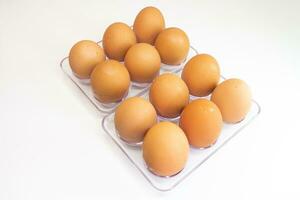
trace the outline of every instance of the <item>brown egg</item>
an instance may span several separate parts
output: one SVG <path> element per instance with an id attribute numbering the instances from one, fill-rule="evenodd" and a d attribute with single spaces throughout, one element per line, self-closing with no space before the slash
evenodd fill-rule
<path id="1" fill-rule="evenodd" d="M 222 114 L 223 120 L 224 122 L 231 123 L 236 123 L 244 119 L 246 115 L 249 111 L 251 106 L 251 93 L 250 89 L 247 84 L 243 81 L 239 79 L 228 79 L 223 82 L 216 87 L 212 94 L 211 99 L 219 108 Z"/>
<path id="2" fill-rule="evenodd" d="M 71 49 L 69 53 L 69 63 L 73 72 L 78 78 L 82 79 L 86 79 L 90 78 L 90 73 L 91 75 L 92 71 L 97 64 L 104 61 L 105 59 L 105 55 L 103 49 L 96 43 L 92 41 L 88 40 L 83 40 L 78 42 L 71 48 Z"/>
<path id="3" fill-rule="evenodd" d="M 210 146 L 215 143 L 220 134 L 222 127 L 222 116 L 220 111 L 216 105 L 212 102 L 208 100 L 204 99 L 199 99 L 193 101 L 187 105 L 181 114 L 179 125 L 185 133 L 188 139 L 189 143 L 193 146 L 197 148 L 205 148 Z"/>
<path id="4" fill-rule="evenodd" d="M 103 47 L 106 54 L 110 59 L 113 59 L 119 61 L 123 61 L 126 53 L 129 48 L 136 43 L 136 38 L 135 34 L 131 28 L 127 25 L 123 23 L 119 22 L 110 25 L 106 30 L 103 36 Z"/>
<path id="5" fill-rule="evenodd" d="M 216 60 L 211 56 L 207 54 L 199 54 L 190 59 L 185 65 L 181 76 L 187 85 L 189 89 L 190 94 L 201 97 L 209 95 L 214 89 L 217 85 L 219 81 L 220 77 L 220 71 L 219 66 Z"/>
<path id="6" fill-rule="evenodd" d="M 143 157 L 149 169 L 155 174 L 161 176 L 171 176 L 176 174 L 181 171 L 184 167 L 187 161 L 189 152 L 189 146 L 188 141 L 184 133 L 176 124 L 169 122 L 160 122 L 152 127 L 147 133 L 144 139 L 143 148 Z"/>
<path id="7" fill-rule="evenodd" d="M 163 117 L 172 118 L 179 116 L 181 112 L 188 103 L 189 101 L 189 92 L 187 87 L 183 80 L 179 77 L 173 74 L 169 73 L 165 73 L 155 78 L 150 88 L 149 97 L 150 101 L 154 106 L 158 114 Z"/>
<path id="8" fill-rule="evenodd" d="M 156 49 L 152 46 L 146 43 L 140 43 L 133 45 L 128 51 L 125 57 L 125 63 L 124 63 L 129 72 L 132 81 L 140 83 L 151 83 L 154 78 L 158 75 L 160 68 L 161 62 L 159 54 Z"/>
<path id="9" fill-rule="evenodd" d="M 138 42 L 142 42 L 147 43 L 153 45 L 157 36 L 165 27 L 165 23 L 164 18 L 160 10 L 154 7 L 146 7 L 140 11 L 136 17 L 134 22 L 133 29 L 136 35 Z"/>
<path id="10" fill-rule="evenodd" d="M 157 122 L 157 117 L 156 112 L 154 108 L 150 102 L 140 97 L 131 97 L 122 102 L 117 108 L 115 114 L 114 120 L 116 129 L 121 138 L 126 141 L 130 143 L 138 143 L 143 141 L 144 136 L 149 129 Z"/>
<path id="11" fill-rule="evenodd" d="M 114 60 L 107 60 L 98 64 L 93 71 L 91 75 L 91 83 L 92 89 L 96 98 L 101 102 L 106 103 L 110 103 L 119 101 L 125 96 L 128 91 L 130 83 L 130 77 L 126 67 L 122 64 Z"/>
<path id="12" fill-rule="evenodd" d="M 159 53 L 161 57 L 163 63 L 171 65 L 177 65 L 183 62 L 186 58 L 188 54 L 190 46 L 189 40 L 185 32 L 178 28 L 167 28 L 162 31 L 157 37 L 155 42 L 155 46 Z"/>

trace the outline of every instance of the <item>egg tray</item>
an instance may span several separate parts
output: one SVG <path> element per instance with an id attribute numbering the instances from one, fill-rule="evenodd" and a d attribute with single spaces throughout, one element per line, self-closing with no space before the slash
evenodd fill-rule
<path id="1" fill-rule="evenodd" d="M 102 103 L 97 100 L 94 96 L 93 92 L 90 85 L 90 80 L 88 79 L 80 79 L 74 75 L 70 66 L 68 57 L 64 57 L 60 63 L 60 66 L 63 71 L 91 102 L 100 112 L 105 113 L 109 113 L 113 111 L 121 101 L 127 98 L 135 96 L 139 96 L 149 88 L 150 84 L 140 84 L 133 82 L 130 83 L 130 86 L 128 92 L 122 100 L 118 102 L 114 103 Z M 159 74 L 166 73 L 166 72 L 175 73 L 181 70 L 188 60 L 197 54 L 197 53 L 196 49 L 191 46 L 187 57 L 181 64 L 173 66 L 164 64 L 161 64 Z M 102 42 L 101 41 L 97 44 L 101 46 Z"/>
<path id="2" fill-rule="evenodd" d="M 122 151 L 126 155 L 130 161 L 154 188 L 160 191 L 170 191 L 185 179 L 204 163 L 209 158 L 229 141 L 251 122 L 259 114 L 261 109 L 258 103 L 252 99 L 251 109 L 243 120 L 234 124 L 223 123 L 223 127 L 220 135 L 216 143 L 209 147 L 208 148 L 198 149 L 192 147 L 190 148 L 189 157 L 184 169 L 177 174 L 170 177 L 161 177 L 154 174 L 148 169 L 142 156 L 141 144 L 128 144 L 120 138 L 115 128 L 114 121 L 114 110 L 119 103 L 106 105 L 101 103 L 95 99 L 89 84 L 77 78 L 72 72 L 66 57 L 61 62 L 61 67 L 64 72 L 100 112 L 108 114 L 102 119 L 102 129 L 111 137 L 114 142 Z M 198 53 L 192 46 L 186 61 L 178 66 L 169 66 L 163 65 L 161 69 L 160 74 L 167 72 L 174 73 L 180 77 L 184 63 Z M 149 86 L 141 87 L 131 84 L 128 94 L 124 99 L 134 96 L 139 96 L 148 99 L 149 93 Z M 158 121 L 169 121 L 178 124 L 179 118 L 168 119 L 162 117 L 158 117 Z M 200 97 L 190 96 L 190 101 L 194 100 Z M 221 81 L 226 80 L 222 75 Z M 209 99 L 209 96 L 203 98 Z"/>

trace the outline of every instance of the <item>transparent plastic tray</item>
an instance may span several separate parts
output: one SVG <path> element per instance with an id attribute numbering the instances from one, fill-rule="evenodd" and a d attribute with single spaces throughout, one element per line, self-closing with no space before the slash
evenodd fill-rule
<path id="1" fill-rule="evenodd" d="M 252 121 L 260 112 L 260 107 L 258 103 L 254 100 L 252 100 L 251 108 L 249 112 L 245 118 L 240 122 L 235 124 L 231 124 L 223 123 L 223 127 L 220 136 L 215 144 L 210 147 L 202 149 L 198 149 L 191 147 L 190 150 L 189 158 L 185 167 L 182 171 L 175 175 L 171 177 L 161 177 L 153 174 L 147 167 L 143 159 L 142 154 L 141 146 L 133 146 L 125 142 L 120 138 L 115 129 L 114 122 L 114 112 L 104 117 L 102 121 L 102 126 L 105 131 L 113 140 L 119 147 L 129 159 L 133 164 L 142 174 L 152 186 L 158 190 L 163 191 L 168 191 L 172 189 L 180 183 L 200 166 L 218 150 L 224 145 Z M 179 118 L 170 119 L 159 117 L 159 121 L 170 121 L 174 123 L 178 124 Z M 148 90 L 139 96 L 148 99 Z M 199 97 L 190 96 L 190 101 L 198 98 Z M 182 71 L 175 73 L 180 77 L 181 72 Z M 209 96 L 203 98 L 209 99 Z M 222 77 L 223 81 L 225 79 Z"/>
<path id="2" fill-rule="evenodd" d="M 120 102 L 111 104 L 103 104 L 96 100 L 91 89 L 90 85 L 87 80 L 82 81 L 73 74 L 68 61 L 68 57 L 65 57 L 60 64 L 61 68 L 64 72 L 81 91 L 100 112 L 109 113 L 102 119 L 102 127 L 106 133 L 107 133 L 133 164 L 153 187 L 160 191 L 169 191 L 179 184 L 200 166 L 218 150 L 251 122 L 260 112 L 260 105 L 254 100 L 252 100 L 251 108 L 245 119 L 238 123 L 234 124 L 228 124 L 224 123 L 222 131 L 216 143 L 211 147 L 203 149 L 196 149 L 191 147 L 190 150 L 189 158 L 185 167 L 181 172 L 171 177 L 160 177 L 149 171 L 143 159 L 142 154 L 141 146 L 133 146 L 128 144 L 121 139 L 119 137 L 115 129 L 114 122 L 114 110 Z M 167 72 L 171 72 L 180 76 L 183 67 L 190 58 L 197 54 L 197 50 L 191 47 L 187 59 L 181 64 L 177 66 L 170 66 L 162 64 L 160 71 L 160 74 Z M 127 96 L 123 99 L 134 96 L 140 96 L 148 100 L 149 85 L 142 87 L 133 83 L 132 82 Z M 178 124 L 178 118 L 172 119 L 167 119 L 159 116 L 159 121 L 170 121 Z M 190 100 L 196 99 L 199 97 L 190 96 Z M 225 79 L 223 76 L 221 81 Z M 208 96 L 203 98 L 210 98 Z"/>
<path id="3" fill-rule="evenodd" d="M 100 102 L 94 97 L 93 92 L 90 85 L 90 80 L 88 79 L 80 79 L 76 77 L 73 73 L 69 64 L 69 62 L 68 57 L 64 57 L 60 63 L 60 67 L 64 72 L 72 81 L 83 93 L 97 109 L 101 112 L 105 113 L 109 113 L 113 111 L 120 102 L 105 104 Z M 161 74 L 166 72 L 170 72 L 175 73 L 181 70 L 188 60 L 197 54 L 197 51 L 191 46 L 187 57 L 184 62 L 179 65 L 174 66 L 167 65 L 162 63 L 159 74 Z M 128 93 L 127 94 L 124 98 L 124 99 L 135 96 L 139 96 L 142 93 L 148 88 L 150 84 L 139 84 L 132 82 L 131 82 Z M 101 41 L 97 43 L 101 46 Z"/>

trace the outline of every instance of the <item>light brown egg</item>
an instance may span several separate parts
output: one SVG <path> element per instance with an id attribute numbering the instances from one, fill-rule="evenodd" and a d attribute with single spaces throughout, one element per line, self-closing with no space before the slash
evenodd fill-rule
<path id="1" fill-rule="evenodd" d="M 150 101 L 154 106 L 158 114 L 163 117 L 172 118 L 179 116 L 181 112 L 188 103 L 189 101 L 189 92 L 187 87 L 183 80 L 179 77 L 173 74 L 169 73 L 165 73 L 155 78 L 150 88 L 149 97 Z"/>
<path id="2" fill-rule="evenodd" d="M 185 32 L 178 28 L 167 28 L 162 31 L 157 37 L 155 42 L 155 46 L 159 53 L 161 57 L 162 62 L 166 64 L 173 65 L 177 65 L 181 63 L 185 60 L 187 56 L 189 51 L 190 45 L 188 37 Z"/>
<path id="3" fill-rule="evenodd" d="M 69 63 L 73 72 L 78 78 L 82 79 L 86 79 L 90 78 L 90 75 L 97 64 L 104 61 L 105 59 L 105 55 L 103 49 L 96 43 L 92 41 L 88 40 L 83 40 L 78 42 L 71 48 L 71 49 L 69 53 Z"/>
<path id="4" fill-rule="evenodd" d="M 181 171 L 184 167 L 187 161 L 189 153 L 189 146 L 188 141 L 184 133 L 176 124 L 169 122 L 160 122 L 152 127 L 147 133 L 144 139 L 143 148 L 143 157 L 149 169 L 155 174 L 161 176 L 171 176 L 176 174 Z"/>
<path id="5" fill-rule="evenodd" d="M 220 77 L 220 71 L 219 66 L 215 58 L 207 54 L 199 54 L 190 59 L 185 65 L 181 76 L 187 85 L 189 89 L 190 94 L 201 97 L 209 95 L 214 89 L 217 85 L 219 81 Z"/>
<path id="6" fill-rule="evenodd" d="M 106 54 L 110 59 L 113 59 L 119 61 L 123 61 L 126 53 L 129 48 L 136 43 L 136 38 L 135 34 L 131 28 L 127 25 L 124 23 L 118 22 L 110 25 L 106 30 L 103 36 L 103 47 Z"/>
<path id="7" fill-rule="evenodd" d="M 199 99 L 193 101 L 187 105 L 181 114 L 180 119 L 179 125 L 185 133 L 187 137 L 189 142 L 193 147 L 200 148 L 205 148 L 210 146 L 215 143 L 220 134 L 222 127 L 222 116 L 220 111 L 216 105 L 212 102 L 208 100 L 204 99 Z"/>
<path id="8" fill-rule="evenodd" d="M 140 83 L 151 83 L 154 78 L 158 75 L 160 68 L 161 62 L 159 54 L 156 49 L 152 46 L 146 43 L 139 43 L 134 45 L 130 48 L 126 54 L 124 63 L 129 72 L 132 81 Z"/>
<path id="9" fill-rule="evenodd" d="M 98 64 L 93 71 L 91 75 L 91 83 L 92 89 L 96 98 L 101 102 L 106 103 L 110 103 L 120 101 L 127 93 L 129 88 L 130 82 L 130 77 L 126 67 L 122 64 L 114 60 L 107 60 Z"/>
<path id="10" fill-rule="evenodd" d="M 143 141 L 144 136 L 149 129 L 157 122 L 157 117 L 156 112 L 154 108 L 150 102 L 140 97 L 131 97 L 122 102 L 117 108 L 115 112 L 114 123 L 115 121 L 115 127 L 119 134 L 122 139 L 130 143 L 138 143 Z"/>
<path id="11" fill-rule="evenodd" d="M 216 87 L 212 94 L 211 99 L 219 108 L 222 114 L 223 120 L 224 122 L 231 123 L 236 123 L 244 119 L 246 115 L 249 111 L 251 106 L 251 93 L 250 89 L 247 84 L 243 81 L 239 79 L 228 79 L 223 82 Z"/>
<path id="12" fill-rule="evenodd" d="M 164 18 L 160 10 L 154 7 L 146 7 L 140 11 L 136 17 L 134 22 L 133 29 L 137 37 L 138 42 L 142 42 L 147 43 L 153 45 L 157 36 L 165 27 L 165 23 Z"/>

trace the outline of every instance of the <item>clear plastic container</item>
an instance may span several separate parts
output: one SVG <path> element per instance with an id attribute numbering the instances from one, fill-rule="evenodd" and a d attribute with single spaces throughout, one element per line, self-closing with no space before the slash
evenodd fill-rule
<path id="1" fill-rule="evenodd" d="M 149 170 L 147 168 L 142 156 L 142 151 L 140 146 L 134 146 L 129 145 L 120 138 L 115 129 L 114 122 L 114 112 L 104 117 L 102 121 L 102 126 L 105 131 L 113 140 L 119 147 L 129 159 L 133 164 L 142 174 L 152 186 L 158 190 L 163 191 L 168 191 L 172 189 L 180 183 L 186 178 L 200 166 L 218 150 L 236 135 L 252 121 L 260 112 L 260 106 L 256 101 L 252 100 L 251 108 L 245 119 L 238 123 L 234 124 L 228 124 L 224 123 L 220 136 L 215 144 L 208 148 L 202 149 L 196 149 L 191 147 L 188 161 L 185 167 L 182 171 L 175 175 L 171 177 L 162 177 L 155 175 Z M 171 121 L 177 124 L 179 119 L 171 119 L 171 120 L 159 117 L 159 121 Z M 148 92 L 145 92 L 142 96 L 143 98 L 148 99 Z"/>
<path id="2" fill-rule="evenodd" d="M 98 110 L 104 113 L 109 113 L 113 111 L 120 102 L 112 103 L 106 104 L 108 103 L 102 103 L 100 102 L 94 97 L 93 92 L 91 88 L 89 79 L 80 79 L 76 77 L 73 73 L 69 64 L 68 56 L 61 60 L 60 66 L 61 68 L 64 72 L 72 81 L 83 93 Z M 197 54 L 197 51 L 192 47 L 191 47 L 188 55 L 185 61 L 179 65 L 173 66 L 162 64 L 160 70 L 159 74 L 165 73 L 166 72 L 170 72 L 175 73 L 181 70 L 188 60 Z M 147 84 L 139 84 L 132 82 L 131 83 L 129 89 L 129 90 L 126 96 L 124 96 L 124 99 L 135 96 L 140 96 L 140 94 L 144 92 L 151 85 Z M 101 41 L 97 43 L 101 46 Z"/>
<path id="3" fill-rule="evenodd" d="M 83 82 L 73 75 L 66 57 L 61 62 L 61 68 L 65 73 L 100 112 L 108 113 L 102 120 L 102 129 L 111 137 L 114 142 L 123 152 L 130 161 L 154 188 L 160 191 L 168 191 L 172 189 L 180 183 L 198 168 L 209 158 L 243 129 L 260 113 L 260 105 L 254 100 L 252 100 L 251 108 L 248 114 L 241 122 L 234 124 L 228 124 L 224 123 L 220 136 L 215 144 L 208 148 L 202 149 L 196 149 L 191 146 L 190 151 L 189 158 L 185 167 L 181 172 L 171 177 L 161 177 L 154 174 L 147 168 L 142 156 L 141 144 L 131 145 L 120 139 L 114 125 L 114 110 L 119 103 L 109 104 L 103 104 L 97 101 L 94 97 L 91 89 L 88 83 Z M 180 76 L 183 67 L 187 60 L 197 54 L 197 51 L 191 47 L 191 50 L 187 59 L 185 62 L 178 66 L 162 66 L 160 73 L 171 72 Z M 149 86 L 143 87 L 139 87 L 131 84 L 128 94 L 125 98 L 135 96 L 140 96 L 146 99 L 148 99 Z M 159 117 L 159 121 L 170 121 L 174 123 L 178 123 L 179 118 L 169 119 Z M 190 100 L 198 99 L 198 97 L 190 96 Z M 221 82 L 225 79 L 223 76 Z M 203 98 L 210 98 L 208 96 Z"/>

